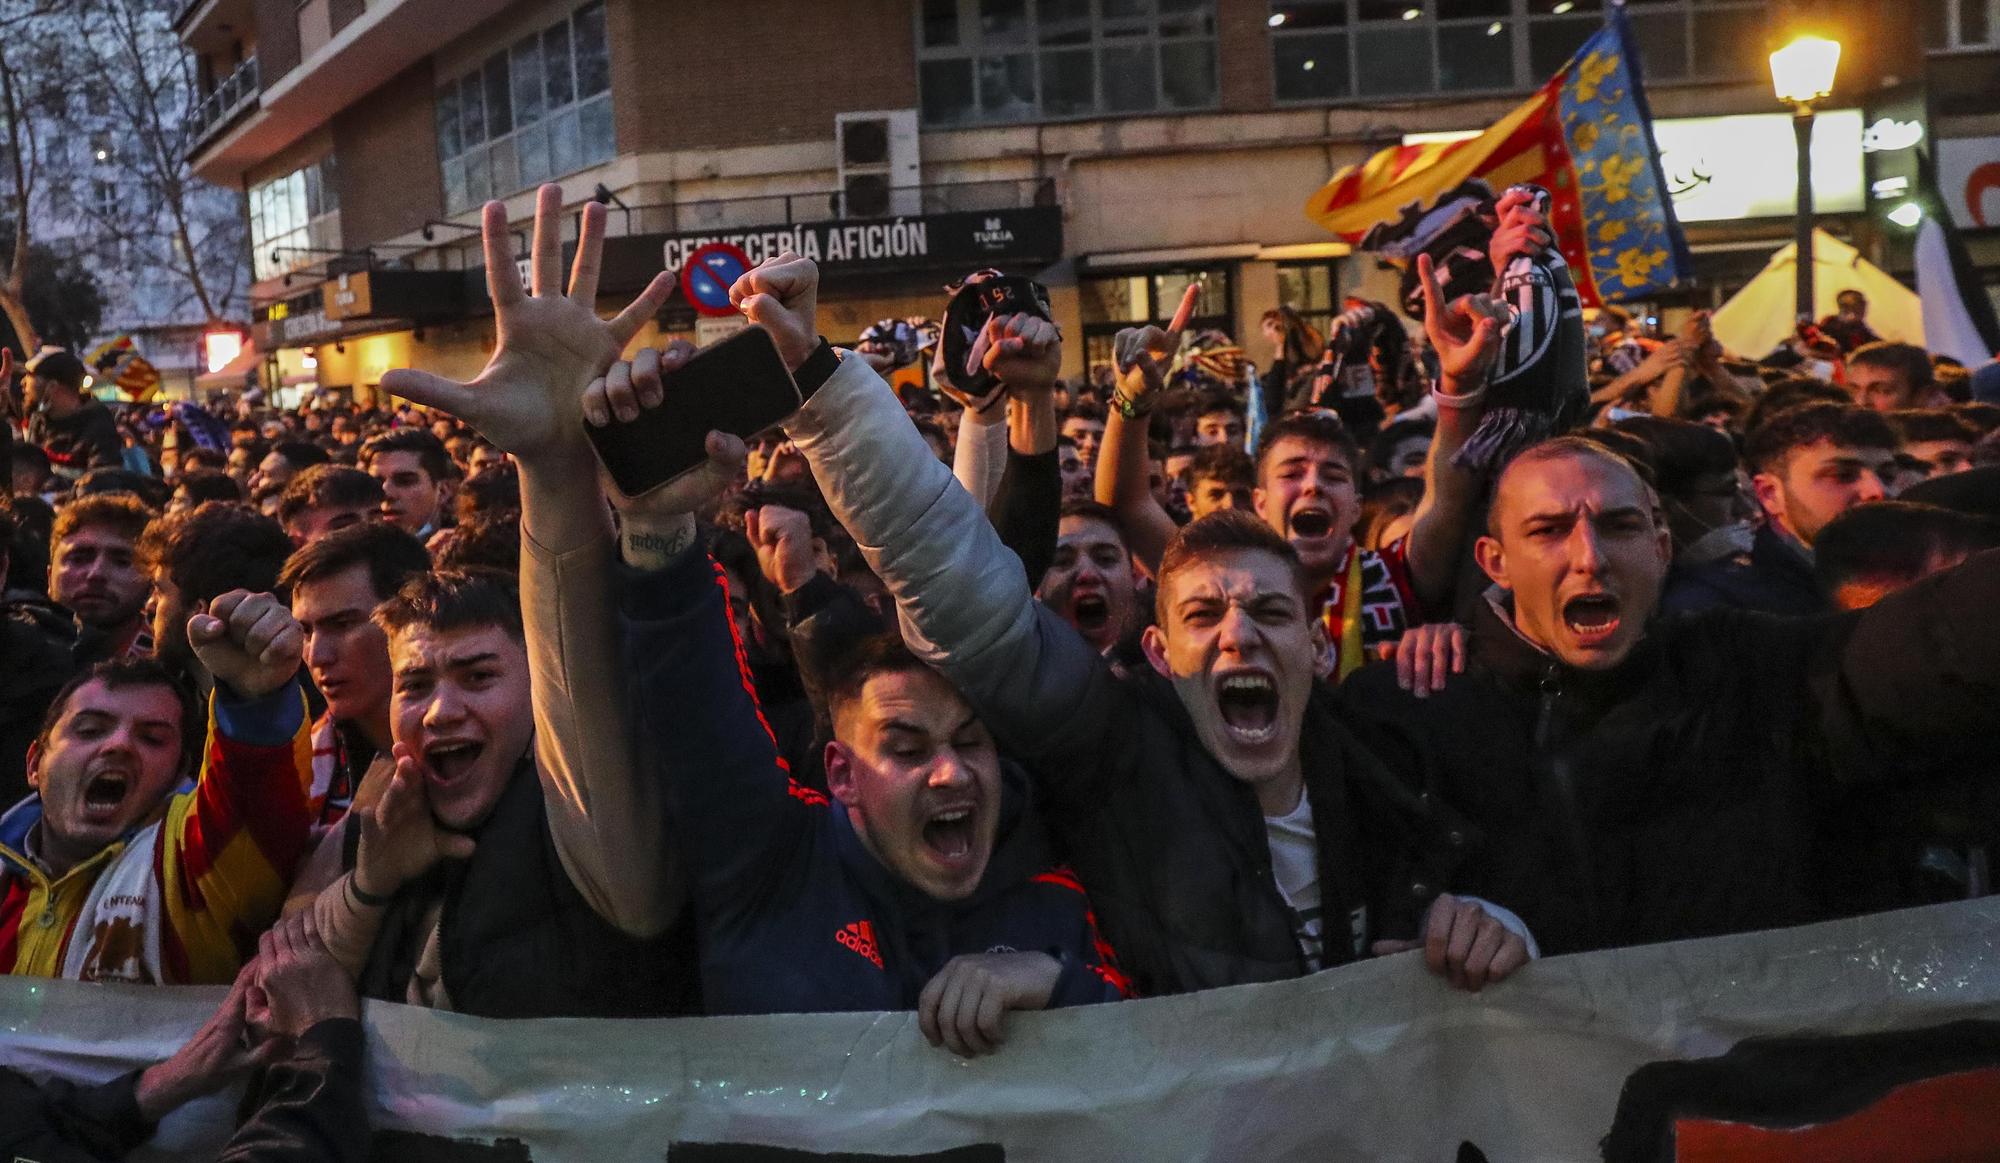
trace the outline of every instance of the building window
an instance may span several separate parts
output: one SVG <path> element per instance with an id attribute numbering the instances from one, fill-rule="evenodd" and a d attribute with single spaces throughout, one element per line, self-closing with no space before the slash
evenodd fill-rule
<path id="1" fill-rule="evenodd" d="M 95 178 L 90 184 L 91 205 L 94 212 L 99 218 L 113 218 L 117 216 L 119 207 L 118 190 L 115 183 Z"/>
<path id="2" fill-rule="evenodd" d="M 926 125 L 945 126 L 1061 120 L 1118 114 L 1210 109 L 1219 102 L 1214 0 L 919 0 L 916 14 L 921 116 Z"/>
<path id="3" fill-rule="evenodd" d="M 1324 335 L 1330 330 L 1332 320 L 1340 310 L 1339 282 L 1335 264 L 1330 261 L 1308 261 L 1277 264 L 1278 303 L 1292 309 Z"/>
<path id="4" fill-rule="evenodd" d="M 1921 0 L 1921 25 L 1925 49 L 1933 51 L 1989 48 L 2000 44 L 2000 0 Z"/>
<path id="5" fill-rule="evenodd" d="M 1200 282 L 1201 289 L 1189 331 L 1219 330 L 1233 335 L 1235 330 L 1231 265 L 1194 268 L 1177 268 L 1083 279 L 1079 282 L 1081 315 L 1084 325 L 1086 361 L 1092 370 L 1112 365 L 1112 338 L 1122 329 L 1152 323 L 1164 326 L 1177 308 L 1189 282 Z"/>
<path id="6" fill-rule="evenodd" d="M 447 210 L 454 213 L 610 160 L 615 154 L 604 3 L 600 0 L 580 7 L 570 16 L 493 54 L 478 68 L 442 86 L 437 93 L 438 136 Z"/>
<path id="7" fill-rule="evenodd" d="M 334 158 L 330 155 L 285 176 L 251 187 L 248 194 L 254 278 L 262 281 L 323 260 L 340 249 L 339 203 Z"/>
<path id="8" fill-rule="evenodd" d="M 1279 103 L 1319 103 L 1442 94 L 1504 93 L 1531 90 L 1546 82 L 1603 23 L 1606 0 L 1269 0 L 1275 95 Z M 1750 79 L 1764 74 L 1765 0 L 1650 0 L 1628 8 L 1628 19 L 1649 80 Z M 2000 0 L 1928 0 L 1934 4 L 1984 4 Z"/>

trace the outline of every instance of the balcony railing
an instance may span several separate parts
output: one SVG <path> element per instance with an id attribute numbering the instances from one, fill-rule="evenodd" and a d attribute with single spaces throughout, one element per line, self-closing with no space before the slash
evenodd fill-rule
<path id="1" fill-rule="evenodd" d="M 192 141 L 191 153 L 197 153 L 225 128 L 245 112 L 256 107 L 261 92 L 257 59 L 253 56 L 240 65 L 197 103 L 189 115 Z"/>

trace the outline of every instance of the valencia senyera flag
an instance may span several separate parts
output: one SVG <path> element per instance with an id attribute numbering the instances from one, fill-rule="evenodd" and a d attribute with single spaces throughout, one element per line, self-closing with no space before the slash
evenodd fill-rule
<path id="1" fill-rule="evenodd" d="M 1490 198 L 1514 184 L 1530 183 L 1552 191 L 1554 232 L 1585 304 L 1635 299 L 1673 288 L 1691 276 L 1691 261 L 1661 173 L 1637 57 L 1621 10 L 1613 7 L 1607 21 L 1538 92 L 1481 135 L 1464 141 L 1393 146 L 1339 172 L 1307 202 L 1306 216 L 1361 249 L 1378 250 L 1421 229 L 1426 219 L 1468 194 Z"/>

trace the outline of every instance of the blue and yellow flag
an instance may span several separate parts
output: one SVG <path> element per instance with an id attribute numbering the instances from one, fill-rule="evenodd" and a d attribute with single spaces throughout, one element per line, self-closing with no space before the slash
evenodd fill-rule
<path id="1" fill-rule="evenodd" d="M 1553 193 L 1552 225 L 1584 304 L 1635 299 L 1679 286 L 1692 276 L 1692 263 L 1661 172 L 1639 66 L 1622 10 L 1614 6 L 1606 23 L 1539 92 L 1478 137 L 1460 141 L 1391 147 L 1339 172 L 1307 202 L 1306 215 L 1355 246 L 1368 248 L 1399 224 L 1413 228 L 1445 203 L 1473 191 L 1490 198 L 1515 183 L 1539 185 Z"/>

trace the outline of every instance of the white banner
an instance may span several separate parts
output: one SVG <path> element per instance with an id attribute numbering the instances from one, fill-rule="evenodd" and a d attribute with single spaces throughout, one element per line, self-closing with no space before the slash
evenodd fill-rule
<path id="1" fill-rule="evenodd" d="M 1936 161 L 1940 196 L 1954 223 L 1963 230 L 2000 228 L 2000 136 L 1938 139 Z"/>
<path id="2" fill-rule="evenodd" d="M 1615 1121 L 1630 1135 L 1645 1111 L 1707 1114 L 1709 1122 L 1681 1122 L 1680 1159 L 1760 1125 L 1880 1131 L 1883 1117 L 1924 1128 L 1924 1153 L 1902 1138 L 1893 1158 L 1993 1157 L 1976 1150 L 1953 1155 L 1936 1108 L 1986 1102 L 1957 1134 L 1991 1134 L 2000 1082 L 2000 1025 L 1934 1031 L 1945 1023 L 2000 1020 L 2000 898 L 1781 931 L 1544 960 L 1477 996 L 1451 992 L 1408 954 L 1276 984 L 1010 1018 L 1008 1043 L 995 1056 L 964 1062 L 923 1042 L 910 1013 L 662 1020 L 495 1022 L 383 1004 L 369 1007 L 369 1068 L 379 1159 L 641 1161 L 770 1159 L 772 1152 L 722 1144 L 966 1160 L 1402 1159 L 1445 1162 L 1639 1158 L 1599 1152 Z M 10 979 L 0 983 L 0 1060 L 25 1069 L 101 1078 L 168 1054 L 209 1014 L 222 993 Z M 169 1121 L 152 1157 L 212 1148 L 226 1136 L 231 1103 L 214 1099 Z M 1631 1089 L 1626 1082 L 1647 1063 L 1726 1056 L 1747 1038 L 1890 1033 L 1860 1046 L 1841 1038 L 1649 1072 Z"/>

